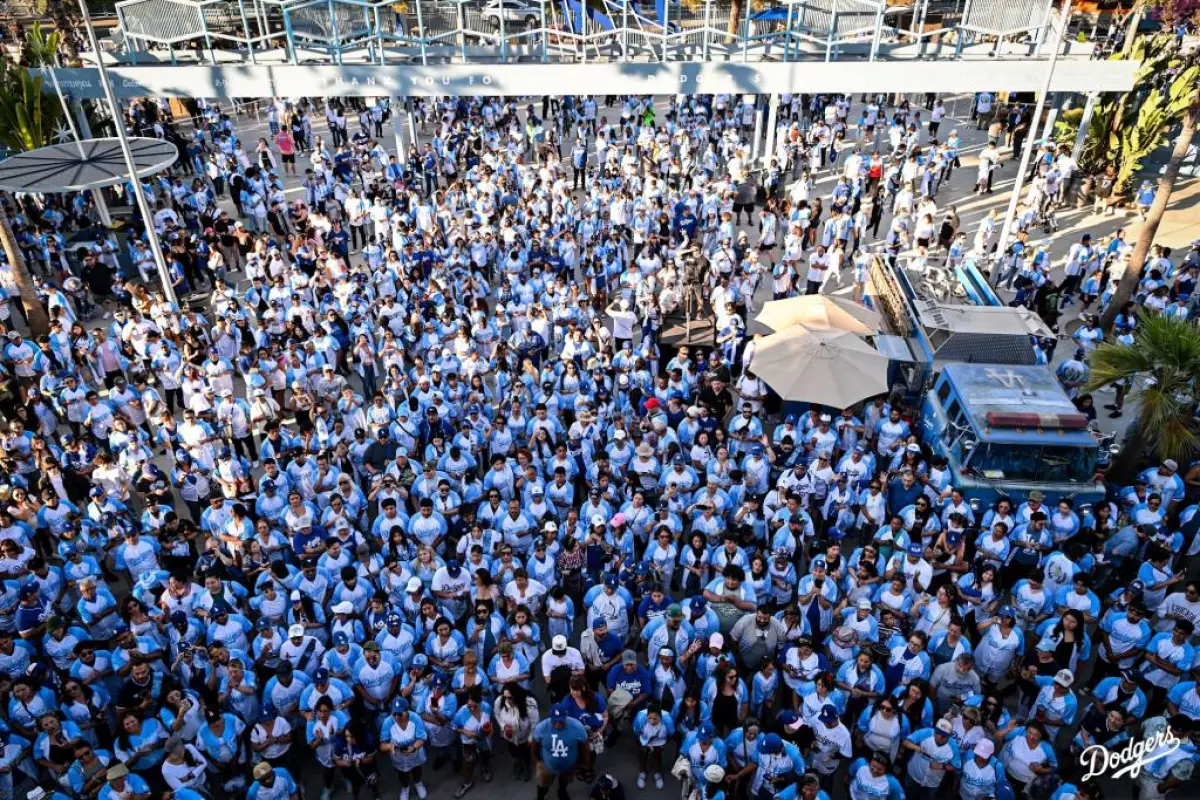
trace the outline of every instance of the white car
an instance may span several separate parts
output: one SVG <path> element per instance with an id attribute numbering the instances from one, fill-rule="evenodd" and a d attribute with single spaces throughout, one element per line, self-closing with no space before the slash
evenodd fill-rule
<path id="1" fill-rule="evenodd" d="M 536 27 L 541 23 L 542 15 L 540 6 L 521 0 L 489 0 L 480 12 L 483 21 L 489 24 L 492 29 L 500 30 L 502 18 L 506 28 L 531 28 Z"/>

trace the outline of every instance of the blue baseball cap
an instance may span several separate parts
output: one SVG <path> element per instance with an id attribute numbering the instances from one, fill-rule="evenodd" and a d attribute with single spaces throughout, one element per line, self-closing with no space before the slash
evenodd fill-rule
<path id="1" fill-rule="evenodd" d="M 907 555 L 920 558 L 924 553 L 924 547 L 918 542 L 913 542 L 908 545 L 907 550 Z"/>
<path id="2" fill-rule="evenodd" d="M 773 733 L 769 733 L 762 736 L 758 744 L 758 749 L 761 754 L 778 754 L 782 749 L 782 738 L 777 734 Z"/>
<path id="3" fill-rule="evenodd" d="M 407 699 L 403 697 L 396 697 L 391 704 L 391 714 L 399 714 L 407 712 L 409 709 L 409 703 Z"/>
<path id="4" fill-rule="evenodd" d="M 818 715 L 819 721 L 826 724 L 832 724 L 838 720 L 838 716 L 836 708 L 830 704 L 826 704 L 821 710 Z"/>
<path id="5" fill-rule="evenodd" d="M 553 720 L 564 720 L 567 716 L 566 711 L 561 706 L 555 705 L 550 709 L 550 718 Z"/>
<path id="6" fill-rule="evenodd" d="M 329 670 L 325 668 L 318 668 L 314 673 L 314 682 L 319 683 L 327 681 L 330 676 Z"/>

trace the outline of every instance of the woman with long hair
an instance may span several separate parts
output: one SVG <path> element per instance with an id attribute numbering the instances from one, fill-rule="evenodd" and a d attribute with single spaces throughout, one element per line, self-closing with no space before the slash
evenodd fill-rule
<path id="1" fill-rule="evenodd" d="M 884 697 L 876 703 L 867 705 L 858 717 L 854 737 L 854 741 L 859 756 L 864 757 L 872 752 L 881 751 L 888 753 L 890 758 L 894 759 L 898 753 L 899 745 L 911 732 L 911 724 L 908 717 L 900 713 L 897 701 L 891 697 Z"/>
<path id="2" fill-rule="evenodd" d="M 724 736 L 739 726 L 748 713 L 749 695 L 745 682 L 740 678 L 736 666 L 730 663 L 722 663 L 704 685 L 702 692 L 706 712 L 720 735 Z"/>
<path id="3" fill-rule="evenodd" d="M 70 678 L 63 683 L 62 694 L 63 699 L 59 708 L 63 718 L 72 722 L 80 729 L 82 737 L 94 746 L 111 747 L 113 736 L 109 723 L 108 696 L 101 695 L 103 691 L 74 678 Z"/>
<path id="4" fill-rule="evenodd" d="M 505 684 L 501 687 L 493 712 L 494 719 L 514 761 L 513 773 L 515 777 L 528 782 L 532 776 L 532 733 L 539 721 L 540 716 L 536 699 L 519 683 L 514 681 Z"/>
<path id="5" fill-rule="evenodd" d="M 367 787 L 374 798 L 378 800 L 381 796 L 377 763 L 378 737 L 372 729 L 372 725 L 355 716 L 348 726 L 336 734 L 333 743 L 333 762 L 350 784 L 350 797 L 357 798 L 362 788 Z"/>

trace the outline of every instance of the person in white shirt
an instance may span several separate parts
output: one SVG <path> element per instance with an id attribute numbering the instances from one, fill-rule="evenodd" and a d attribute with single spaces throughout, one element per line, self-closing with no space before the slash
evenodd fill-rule
<path id="1" fill-rule="evenodd" d="M 579 650 L 568 646 L 567 638 L 562 635 L 556 635 L 551 642 L 551 648 L 544 653 L 541 658 L 541 668 L 543 677 L 549 687 L 553 679 L 553 673 L 556 668 L 564 666 L 570 668 L 572 675 L 585 676 L 585 663 Z"/>
<path id="2" fill-rule="evenodd" d="M 609 305 L 605 312 L 613 319 L 613 337 L 616 348 L 620 349 L 623 342 L 628 341 L 632 342 L 633 336 L 633 328 L 637 321 L 637 314 L 630 310 L 630 302 L 625 298 Z"/>
<path id="3" fill-rule="evenodd" d="M 849 759 L 852 754 L 852 739 L 848 730 L 839 718 L 836 708 L 831 704 L 823 707 L 818 715 L 817 724 L 814 728 L 814 746 L 811 765 L 819 774 L 827 779 L 835 773 L 842 759 Z"/>
<path id="4" fill-rule="evenodd" d="M 829 263 L 829 259 L 824 245 L 818 245 L 815 252 L 809 258 L 809 265 L 806 277 L 806 295 L 818 294 L 825 280 Z"/>

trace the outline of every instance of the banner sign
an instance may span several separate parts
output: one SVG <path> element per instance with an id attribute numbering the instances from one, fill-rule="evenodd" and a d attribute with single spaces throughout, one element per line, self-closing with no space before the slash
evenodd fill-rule
<path id="1" fill-rule="evenodd" d="M 1048 63 L 1045 59 L 1000 60 L 968 60 L 757 63 L 672 62 L 656 64 L 604 64 L 391 65 L 309 66 L 305 65 L 131 66 L 112 67 L 108 70 L 117 97 L 371 97 L 572 95 L 582 93 L 661 95 L 702 93 L 775 94 L 794 92 L 971 92 L 985 89 L 1014 92 L 1041 91 Z M 1067 58 L 1057 62 L 1050 91 L 1085 92 L 1125 92 L 1132 88 L 1136 63 L 1129 61 L 1096 61 Z M 78 99 L 104 97 L 96 68 L 61 68 L 55 70 L 63 91 Z"/>

